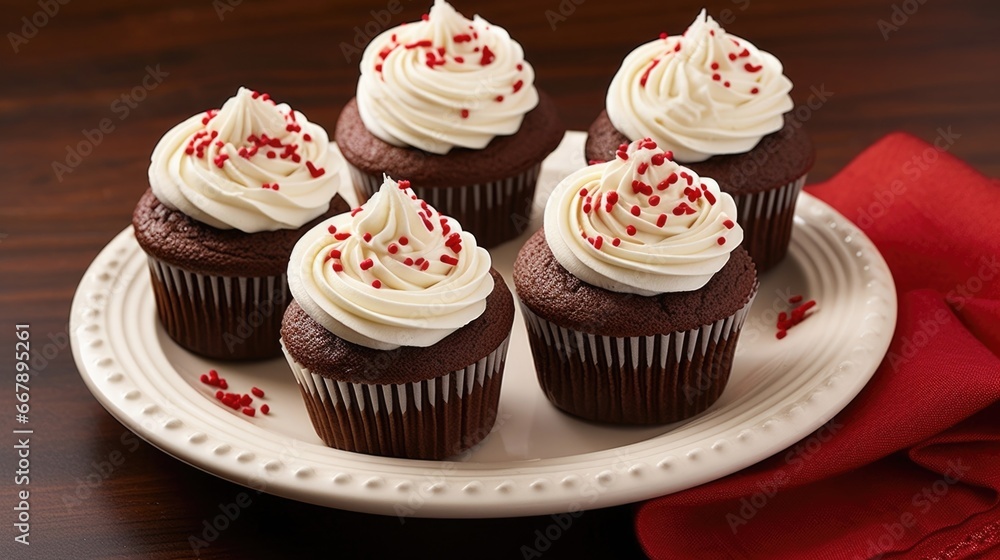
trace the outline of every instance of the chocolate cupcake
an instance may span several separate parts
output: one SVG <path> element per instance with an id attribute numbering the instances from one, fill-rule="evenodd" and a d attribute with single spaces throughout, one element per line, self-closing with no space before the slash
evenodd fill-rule
<path id="1" fill-rule="evenodd" d="M 489 253 L 455 221 L 416 197 L 406 180 L 397 183 L 387 177 L 379 191 L 360 208 L 326 220 L 306 233 L 295 246 L 287 270 L 294 301 L 285 313 L 280 335 L 285 354 L 298 383 L 317 434 L 329 447 L 378 455 L 422 459 L 440 459 L 461 453 L 487 436 L 496 420 L 502 376 L 514 312 L 513 299 L 501 276 L 492 268 Z"/>
<path id="2" fill-rule="evenodd" d="M 585 156 L 591 161 L 611 160 L 621 145 L 647 136 L 696 173 L 714 178 L 735 199 L 745 236 L 743 244 L 762 272 L 784 259 L 790 239 L 795 203 L 814 160 L 814 148 L 800 122 L 792 119 L 791 83 L 782 73 L 782 64 L 769 53 L 760 50 L 746 40 L 727 33 L 704 10 L 682 36 L 662 36 L 635 49 L 624 60 L 607 93 L 606 108 L 590 127 Z"/>
<path id="3" fill-rule="evenodd" d="M 220 108 L 191 117 L 168 131 L 154 148 L 149 169 L 150 188 L 142 196 L 132 216 L 136 239 L 147 255 L 159 319 L 167 334 L 183 348 L 208 357 L 226 359 L 262 359 L 280 355 L 279 332 L 282 314 L 291 298 L 285 275 L 289 254 L 301 234 L 323 219 L 350 209 L 338 193 L 340 160 L 333 156 L 325 130 L 283 104 L 278 105 L 266 95 L 243 88 Z"/>
<path id="4" fill-rule="evenodd" d="M 469 21 L 444 0 L 437 0 L 423 20 L 387 30 L 373 39 L 364 52 L 356 98 L 348 103 L 338 121 L 334 136 L 352 171 L 354 183 L 363 201 L 381 186 L 383 173 L 410 179 L 414 193 L 458 220 L 485 247 L 491 247 L 518 236 L 527 225 L 541 161 L 558 146 L 564 132 L 553 102 L 535 88 L 533 67 L 524 60 L 523 49 L 504 30 L 476 16 Z"/>
<path id="5" fill-rule="evenodd" d="M 662 424 L 686 419 L 707 409 L 721 395 L 729 376 L 741 328 L 758 286 L 754 263 L 740 245 L 743 235 L 732 196 L 722 192 L 716 182 L 674 162 L 648 138 L 626 146 L 609 162 L 592 165 L 568 176 L 555 188 L 545 208 L 544 225 L 521 250 L 514 264 L 514 282 L 528 328 L 528 336 L 540 386 L 552 404 L 569 413 L 594 421 L 625 424 Z"/>

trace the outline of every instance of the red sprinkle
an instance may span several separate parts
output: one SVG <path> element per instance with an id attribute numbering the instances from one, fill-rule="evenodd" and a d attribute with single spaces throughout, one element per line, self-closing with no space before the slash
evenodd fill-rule
<path id="1" fill-rule="evenodd" d="M 264 396 L 264 391 L 259 388 L 255 386 L 253 387 L 252 387 L 251 391 L 253 395 L 259 398 L 263 398 Z"/>
<path id="2" fill-rule="evenodd" d="M 717 243 L 720 245 L 724 245 L 726 241 L 725 237 L 720 237 L 717 239 Z"/>
<path id="3" fill-rule="evenodd" d="M 325 174 L 325 169 L 315 167 L 312 162 L 307 161 L 306 166 L 310 173 L 313 178 L 317 178 Z"/>
<path id="4" fill-rule="evenodd" d="M 342 232 L 334 235 L 335 239 L 341 241 L 348 239 L 351 235 L 349 232 Z"/>
<path id="5" fill-rule="evenodd" d="M 794 295 L 788 299 L 788 303 L 792 304 L 796 304 L 802 301 L 803 297 L 800 295 Z"/>
<path id="6" fill-rule="evenodd" d="M 376 289 L 380 289 L 382 285 L 379 279 L 374 279 L 371 285 Z"/>
<path id="7" fill-rule="evenodd" d="M 408 244 L 408 238 L 404 236 L 401 236 L 399 239 L 399 244 L 405 246 Z"/>
<path id="8" fill-rule="evenodd" d="M 270 407 L 266 404 L 262 404 L 260 407 L 260 412 L 265 415 L 269 413 L 270 409 Z"/>
<path id="9" fill-rule="evenodd" d="M 733 221 L 728 219 L 723 222 L 723 225 L 728 229 L 732 229 L 735 225 Z"/>
<path id="10" fill-rule="evenodd" d="M 394 243 L 392 243 L 388 246 L 387 251 L 391 254 L 396 254 L 398 251 L 398 246 Z"/>
<path id="11" fill-rule="evenodd" d="M 241 406 L 249 406 L 252 402 L 253 399 L 247 394 L 244 394 L 240 396 L 240 398 L 239 403 L 240 401 Z"/>
<path id="12" fill-rule="evenodd" d="M 786 337 L 787 335 L 787 331 L 785 330 L 779 330 L 776 334 L 776 338 L 780 340 Z"/>
<path id="13" fill-rule="evenodd" d="M 211 384 L 208 375 L 204 374 L 203 373 L 200 377 L 200 381 L 205 384 Z"/>
<path id="14" fill-rule="evenodd" d="M 657 153 L 652 156 L 650 161 L 652 165 L 657 166 L 662 165 L 665 161 L 665 156 L 661 153 Z"/>
<path id="15" fill-rule="evenodd" d="M 640 81 L 640 86 L 644 87 L 646 84 L 649 76 L 651 72 L 657 65 L 659 62 L 659 58 L 653 60 L 649 67 L 648 66 L 642 75 L 641 74 Z"/>
<path id="16" fill-rule="evenodd" d="M 759 89 L 756 87 L 755 87 L 751 89 L 751 94 L 757 94 L 759 93 Z"/>
<path id="17" fill-rule="evenodd" d="M 637 205 L 633 205 L 630 210 L 632 215 L 634 216 L 638 216 L 641 214 L 641 210 L 639 206 Z"/>
<path id="18" fill-rule="evenodd" d="M 717 70 L 719 69 L 719 65 L 717 62 L 713 62 L 711 65 L 711 69 L 713 70 Z"/>
<path id="19" fill-rule="evenodd" d="M 334 263 L 332 267 L 335 272 L 342 272 L 343 270 L 343 266 L 339 263 Z"/>
<path id="20" fill-rule="evenodd" d="M 641 162 L 637 168 L 637 173 L 640 175 L 644 174 L 648 168 L 649 163 L 645 162 Z"/>
<path id="21" fill-rule="evenodd" d="M 523 80 L 519 80 L 513 84 L 513 92 L 516 93 L 523 87 Z"/>
<path id="22" fill-rule="evenodd" d="M 626 233 L 630 236 L 634 236 L 635 235 L 637 230 L 636 229 L 634 225 L 628 225 L 626 229 Z"/>
<path id="23" fill-rule="evenodd" d="M 371 269 L 374 265 L 373 261 L 370 257 L 361 262 L 359 266 L 363 270 L 367 270 Z"/>
<path id="24" fill-rule="evenodd" d="M 654 195 L 649 197 L 648 202 L 651 206 L 656 206 L 658 205 L 660 201 L 660 197 L 656 195 Z"/>
<path id="25" fill-rule="evenodd" d="M 462 109 L 461 112 L 461 117 L 464 118 L 468 118 L 470 113 L 468 109 Z"/>
<path id="26" fill-rule="evenodd" d="M 618 237 L 612 239 L 612 245 L 617 247 L 618 246 L 620 245 L 621 241 Z"/>
<path id="27" fill-rule="evenodd" d="M 405 49 L 411 49 L 421 47 L 432 47 L 432 40 L 422 40 L 409 44 L 405 45 Z"/>
<path id="28" fill-rule="evenodd" d="M 454 266 L 458 264 L 458 259 L 452 256 L 448 255 L 442 255 L 440 258 L 441 262 L 449 265 Z"/>
<path id="29" fill-rule="evenodd" d="M 750 63 L 746 63 L 744 66 L 744 70 L 745 70 L 752 73 L 760 71 L 762 69 L 762 65 L 755 66 Z"/>
<path id="30" fill-rule="evenodd" d="M 667 215 L 665 214 L 661 214 L 658 218 L 656 223 L 657 227 L 661 227 L 662 228 L 665 224 L 667 220 Z"/>
<path id="31" fill-rule="evenodd" d="M 252 407 L 246 406 L 242 408 L 242 413 L 246 415 L 251 417 L 255 416 L 255 409 Z"/>
<path id="32" fill-rule="evenodd" d="M 484 66 L 490 64 L 495 58 L 494 54 L 487 45 L 482 48 L 482 52 L 480 61 L 480 65 Z"/>
<path id="33" fill-rule="evenodd" d="M 502 95 L 498 95 L 495 99 L 496 102 L 501 102 L 504 100 L 504 96 Z"/>

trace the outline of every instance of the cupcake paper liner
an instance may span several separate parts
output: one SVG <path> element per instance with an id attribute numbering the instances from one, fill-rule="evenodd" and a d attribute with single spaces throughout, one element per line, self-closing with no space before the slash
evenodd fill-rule
<path id="1" fill-rule="evenodd" d="M 441 459 L 456 455 L 475 445 L 488 435 L 496 421 L 501 383 L 509 337 L 488 355 L 464 368 L 422 381 L 402 384 L 375 384 L 340 382 L 314 373 L 299 363 L 282 347 L 298 383 L 315 430 L 326 445 L 339 449 L 377 455 L 421 459 Z"/>
<path id="2" fill-rule="evenodd" d="M 779 188 L 757 193 L 733 195 L 737 208 L 738 222 L 745 232 L 742 244 L 756 264 L 759 273 L 766 271 L 780 262 L 787 253 L 792 229 L 796 200 L 806 181 L 806 174 L 796 180 Z"/>
<path id="3" fill-rule="evenodd" d="M 474 234 L 479 246 L 489 248 L 519 236 L 528 226 L 541 162 L 518 174 L 492 182 L 453 187 L 436 187 L 412 186 L 413 191 L 422 199 L 441 212 L 452 217 L 462 224 L 464 229 Z M 362 201 L 366 200 L 378 190 L 383 181 L 382 176 L 367 174 L 353 166 L 349 166 L 354 184 Z M 394 177 L 394 179 L 405 179 L 405 177 Z"/>
<path id="4" fill-rule="evenodd" d="M 159 318 L 168 335 L 183 348 L 206 357 L 226 359 L 256 359 L 271 358 L 280 355 L 279 339 L 282 315 L 291 299 L 285 275 L 260 277 L 233 277 L 197 274 L 168 264 L 150 256 L 148 261 Z"/>
<path id="5" fill-rule="evenodd" d="M 705 410 L 715 402 L 723 391 L 727 382 L 740 332 L 757 291 L 755 287 L 746 304 L 733 315 L 688 331 L 637 337 L 614 337 L 592 334 L 560 326 L 537 315 L 525 305 L 521 304 L 539 382 L 544 393 L 555 406 L 571 414 L 590 420 L 623 424 L 663 424 L 686 419 Z"/>

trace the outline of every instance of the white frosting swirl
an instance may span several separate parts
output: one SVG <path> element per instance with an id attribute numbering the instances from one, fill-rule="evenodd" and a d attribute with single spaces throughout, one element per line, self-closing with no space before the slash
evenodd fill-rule
<path id="1" fill-rule="evenodd" d="M 193 116 L 174 127 L 163 136 L 153 151 L 148 173 L 152 190 L 161 203 L 206 224 L 221 229 L 237 229 L 247 233 L 298 228 L 326 212 L 338 189 L 341 160 L 332 154 L 326 131 L 285 104 L 277 105 L 267 96 L 241 87 L 220 109 Z"/>
<path id="2" fill-rule="evenodd" d="M 437 0 L 424 20 L 389 29 L 373 39 L 363 54 L 356 98 L 360 115 L 365 126 L 373 135 L 394 146 L 408 146 L 443 155 L 455 147 L 482 149 L 496 136 L 513 134 L 518 131 L 524 116 L 538 104 L 533 68 L 525 61 L 522 48 L 506 31 L 477 16 L 469 21 L 444 0 Z"/>
<path id="3" fill-rule="evenodd" d="M 689 291 L 701 288 L 728 262 L 730 253 L 743 241 L 743 231 L 736 221 L 736 204 L 731 196 L 720 191 L 717 183 L 675 163 L 648 138 L 620 148 L 615 160 L 586 167 L 568 176 L 555 188 L 546 205 L 544 223 L 546 240 L 558 262 L 571 273 L 585 282 L 612 291 L 648 296 L 668 292 Z"/>
<path id="4" fill-rule="evenodd" d="M 474 235 L 462 230 L 457 221 L 440 213 L 412 193 L 408 181 L 396 182 L 386 177 L 382 186 L 364 205 L 351 212 L 333 217 L 307 232 L 297 243 L 290 258 L 288 277 L 291 293 L 306 313 L 330 332 L 350 342 L 375 349 L 386 350 L 404 346 L 426 347 L 433 345 L 480 316 L 486 308 L 486 299 L 494 287 L 489 253 L 477 245 Z"/>
<path id="5" fill-rule="evenodd" d="M 789 92 L 793 85 L 782 73 L 782 64 L 773 55 L 759 50 L 746 40 L 727 33 L 703 10 L 682 36 L 665 36 L 640 46 L 627 55 L 609 87 L 606 100 L 607 113 L 614 127 L 630 139 L 651 138 L 665 149 L 671 149 L 679 162 L 699 162 L 715 155 L 749 152 L 764 136 L 783 128 L 783 114 L 794 108 Z"/>

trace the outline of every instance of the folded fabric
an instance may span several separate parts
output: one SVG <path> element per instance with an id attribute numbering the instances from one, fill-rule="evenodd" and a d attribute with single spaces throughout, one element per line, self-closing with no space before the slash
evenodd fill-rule
<path id="1" fill-rule="evenodd" d="M 899 305 L 897 325 L 888 353 L 869 384 L 841 413 L 802 443 L 809 443 L 809 454 L 793 447 L 751 467 L 717 481 L 640 504 L 635 517 L 636 535 L 649 557 L 668 559 L 840 559 L 897 558 L 960 559 L 1000 553 L 1000 181 L 987 178 L 946 152 L 955 136 L 944 130 L 933 145 L 901 133 L 891 134 L 867 149 L 831 180 L 806 189 L 855 222 L 879 248 L 894 275 Z"/>

